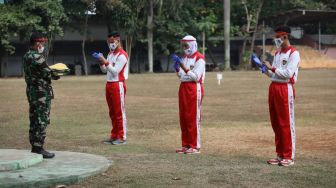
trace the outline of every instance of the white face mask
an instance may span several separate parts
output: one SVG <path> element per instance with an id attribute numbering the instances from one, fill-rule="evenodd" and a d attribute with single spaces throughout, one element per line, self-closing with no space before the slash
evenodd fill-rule
<path id="1" fill-rule="evenodd" d="M 43 53 L 44 51 L 44 46 L 40 47 L 38 47 L 38 53 Z"/>
<path id="2" fill-rule="evenodd" d="M 109 46 L 110 50 L 114 51 L 117 47 L 118 45 L 118 43 L 116 42 L 112 43 L 109 43 Z"/>
<path id="3" fill-rule="evenodd" d="M 192 51 L 189 47 L 188 49 L 184 49 L 184 53 L 187 55 L 192 55 Z"/>
<path id="4" fill-rule="evenodd" d="M 283 43 L 283 40 L 280 38 L 276 38 L 275 37 L 274 42 L 277 48 L 280 48 Z"/>

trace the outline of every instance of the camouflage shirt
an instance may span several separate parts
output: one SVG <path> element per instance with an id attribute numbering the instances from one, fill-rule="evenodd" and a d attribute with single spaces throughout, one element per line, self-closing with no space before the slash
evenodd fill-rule
<path id="1" fill-rule="evenodd" d="M 52 72 L 47 63 L 43 55 L 37 53 L 37 52 L 33 50 L 30 50 L 24 55 L 23 60 L 23 65 L 25 76 L 25 80 L 27 85 L 27 89 L 32 87 L 40 89 L 38 90 L 43 90 L 50 93 L 52 97 L 53 96 L 52 92 L 51 83 L 52 76 Z"/>

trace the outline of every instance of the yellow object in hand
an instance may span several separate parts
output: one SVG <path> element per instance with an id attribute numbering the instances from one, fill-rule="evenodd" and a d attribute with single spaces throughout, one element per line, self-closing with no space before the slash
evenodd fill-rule
<path id="1" fill-rule="evenodd" d="M 55 64 L 51 66 L 49 66 L 51 70 L 52 70 L 58 73 L 58 75 L 62 75 L 66 74 L 70 72 L 70 70 L 65 64 L 61 63 L 56 63 L 58 64 Z"/>

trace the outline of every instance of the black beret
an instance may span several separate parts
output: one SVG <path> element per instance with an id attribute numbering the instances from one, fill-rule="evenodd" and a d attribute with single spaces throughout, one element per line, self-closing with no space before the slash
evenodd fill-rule
<path id="1" fill-rule="evenodd" d="M 30 44 L 34 44 L 36 42 L 46 42 L 47 40 L 42 33 L 37 32 L 33 32 L 30 38 Z"/>
<path id="2" fill-rule="evenodd" d="M 120 37 L 120 34 L 117 32 L 112 32 L 108 34 L 108 38 L 113 37 Z"/>

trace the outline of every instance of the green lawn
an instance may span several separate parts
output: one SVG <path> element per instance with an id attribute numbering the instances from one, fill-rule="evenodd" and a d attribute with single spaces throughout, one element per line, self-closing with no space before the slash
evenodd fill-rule
<path id="1" fill-rule="evenodd" d="M 46 148 L 53 150 L 65 150 L 102 155 L 114 161 L 107 172 L 90 178 L 72 187 L 336 187 L 336 69 L 317 69 L 315 70 L 300 70 L 298 83 L 296 85 L 296 120 L 297 142 L 296 165 L 288 168 L 268 165 L 264 161 L 275 156 L 274 137 L 269 121 L 267 100 L 269 80 L 258 72 L 224 72 L 222 85 L 218 86 L 215 73 L 207 73 L 204 87 L 206 96 L 203 100 L 201 134 L 202 150 L 200 155 L 175 154 L 175 149 L 180 147 L 180 133 L 179 129 L 177 95 L 179 83 L 175 74 L 131 74 L 127 82 L 126 109 L 128 125 L 127 129 L 127 145 L 119 146 L 104 145 L 100 142 L 109 136 L 110 126 L 104 92 L 105 84 L 103 76 L 76 77 L 66 77 L 54 82 L 55 100 L 52 101 L 51 124 L 47 130 Z M 0 79 L 0 148 L 29 149 L 28 134 L 28 106 L 25 94 L 25 84 L 23 78 Z"/>

